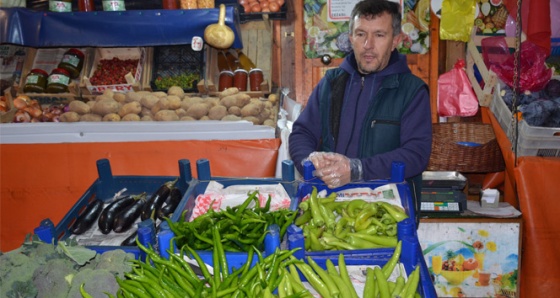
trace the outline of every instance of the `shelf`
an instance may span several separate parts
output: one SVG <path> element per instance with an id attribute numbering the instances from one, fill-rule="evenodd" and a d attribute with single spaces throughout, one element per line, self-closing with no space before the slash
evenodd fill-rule
<path id="1" fill-rule="evenodd" d="M 205 28 L 209 25 L 218 22 L 219 9 L 171 10 L 135 10 L 115 12 L 106 11 L 61 13 L 44 11 L 35 11 L 24 8 L 1 8 L 0 13 L 0 44 L 13 44 L 34 47 L 79 47 L 90 46 L 101 47 L 179 45 L 190 44 L 193 37 L 198 36 L 203 37 Z M 226 9 L 226 18 L 225 23 L 233 30 L 235 37 L 233 48 L 243 48 L 240 26 L 239 15 L 236 7 L 229 5 Z"/>

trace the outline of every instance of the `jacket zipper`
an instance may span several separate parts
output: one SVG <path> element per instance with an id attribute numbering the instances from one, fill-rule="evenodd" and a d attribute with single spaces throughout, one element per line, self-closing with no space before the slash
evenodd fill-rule
<path id="1" fill-rule="evenodd" d="M 373 128 L 374 127 L 376 123 L 383 123 L 387 124 L 400 125 L 400 122 L 398 121 L 382 120 L 373 120 L 371 123 L 371 128 Z"/>

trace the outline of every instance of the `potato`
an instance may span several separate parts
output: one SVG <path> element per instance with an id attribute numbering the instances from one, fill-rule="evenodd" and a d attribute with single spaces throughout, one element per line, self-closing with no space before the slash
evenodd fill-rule
<path id="1" fill-rule="evenodd" d="M 118 112 L 118 113 L 120 117 L 124 117 L 125 115 L 133 113 L 134 114 L 140 114 L 142 110 L 142 105 L 138 102 L 130 102 L 121 106 Z"/>
<path id="2" fill-rule="evenodd" d="M 141 101 L 141 99 L 145 96 L 147 96 L 136 92 L 128 92 L 127 94 L 126 92 L 126 97 L 125 101 L 128 102 L 137 101 Z"/>
<path id="3" fill-rule="evenodd" d="M 263 125 L 266 125 L 272 127 L 276 127 L 276 124 L 274 120 L 270 119 L 266 119 L 263 123 Z"/>
<path id="4" fill-rule="evenodd" d="M 275 94 L 270 94 L 268 97 L 268 101 L 272 103 L 276 103 L 278 100 L 278 96 Z"/>
<path id="5" fill-rule="evenodd" d="M 260 104 L 253 102 L 249 104 L 244 106 L 245 107 L 241 108 L 241 116 L 245 117 L 250 116 L 258 116 L 262 111 L 262 105 L 258 105 Z"/>
<path id="6" fill-rule="evenodd" d="M 210 108 L 216 106 L 216 105 L 220 105 L 220 99 L 216 97 L 208 97 L 204 99 L 206 100 L 205 101 L 209 106 Z"/>
<path id="7" fill-rule="evenodd" d="M 176 95 L 170 95 L 168 96 L 167 97 L 167 104 L 168 104 L 167 108 L 173 110 L 175 110 L 181 108 L 182 101 L 180 97 Z"/>
<path id="8" fill-rule="evenodd" d="M 149 109 L 151 109 L 159 102 L 160 98 L 152 94 L 147 94 L 149 95 L 142 96 L 140 100 L 139 101 L 143 107 L 145 107 Z"/>
<path id="9" fill-rule="evenodd" d="M 117 122 L 121 121 L 121 116 L 118 114 L 114 113 L 110 113 L 103 116 L 102 121 L 113 122 Z"/>
<path id="10" fill-rule="evenodd" d="M 200 118 L 199 121 L 206 121 L 211 120 L 208 116 L 204 116 Z"/>
<path id="11" fill-rule="evenodd" d="M 167 92 L 168 95 L 174 95 L 180 97 L 178 98 L 183 98 L 184 96 L 184 91 L 181 87 L 177 86 L 173 86 L 169 88 Z"/>
<path id="12" fill-rule="evenodd" d="M 260 119 L 260 120 L 262 124 L 265 120 L 270 119 L 271 113 L 271 109 L 265 108 L 261 111 L 261 113 L 256 116 L 256 117 Z"/>
<path id="13" fill-rule="evenodd" d="M 182 121 L 196 121 L 197 119 L 192 118 L 194 117 L 188 116 L 184 116 L 179 119 Z"/>
<path id="14" fill-rule="evenodd" d="M 187 115 L 186 109 L 185 111 L 183 108 L 178 108 L 180 109 L 176 109 L 175 112 L 179 117 L 180 118 Z"/>
<path id="15" fill-rule="evenodd" d="M 241 93 L 239 94 L 231 95 L 221 98 L 220 103 L 228 108 L 232 107 L 233 106 L 242 107 L 246 105 L 251 101 L 251 97 L 247 94 Z"/>
<path id="16" fill-rule="evenodd" d="M 190 116 L 196 119 L 199 119 L 208 114 L 209 110 L 208 104 L 200 102 L 202 103 L 197 103 L 188 108 L 187 112 L 187 116 Z"/>
<path id="17" fill-rule="evenodd" d="M 85 114 L 80 116 L 80 121 L 89 122 L 101 122 L 102 120 L 102 116 L 97 114 L 89 113 L 90 114 Z"/>
<path id="18" fill-rule="evenodd" d="M 227 115 L 222 118 L 221 121 L 237 121 L 242 120 L 242 118 L 238 116 L 230 114 L 231 115 Z"/>
<path id="19" fill-rule="evenodd" d="M 187 110 L 193 105 L 199 103 L 204 102 L 204 99 L 200 97 L 190 97 L 186 96 L 182 99 L 182 103 L 181 107 L 186 110 Z"/>
<path id="20" fill-rule="evenodd" d="M 252 116 L 245 116 L 247 117 L 242 117 L 243 120 L 246 120 L 251 122 L 255 125 L 259 125 L 263 123 L 256 117 Z"/>
<path id="21" fill-rule="evenodd" d="M 169 103 L 166 97 L 162 98 L 159 98 L 159 100 L 151 109 L 152 113 L 155 115 L 158 111 L 163 110 L 169 110 Z"/>
<path id="22" fill-rule="evenodd" d="M 91 100 L 86 103 L 90 108 L 90 111 L 96 103 L 96 102 L 95 100 Z"/>
<path id="23" fill-rule="evenodd" d="M 115 92 L 113 96 L 113 99 L 118 102 L 122 103 L 126 101 L 127 97 L 125 96 L 127 95 L 121 92 Z"/>
<path id="24" fill-rule="evenodd" d="M 143 121 L 153 121 L 153 119 L 151 115 L 143 115 L 140 120 Z"/>
<path id="25" fill-rule="evenodd" d="M 95 97 L 95 101 L 108 100 L 114 100 L 112 96 L 108 96 L 103 94 L 102 95 L 98 95 Z"/>
<path id="26" fill-rule="evenodd" d="M 269 108 L 270 109 L 274 106 L 272 102 L 268 101 L 264 101 L 263 104 L 264 102 L 264 107 L 267 108 Z"/>
<path id="27" fill-rule="evenodd" d="M 227 96 L 234 95 L 239 93 L 239 89 L 238 91 L 237 87 L 229 87 L 231 88 L 227 88 L 219 93 L 219 97 L 220 99 Z"/>
<path id="28" fill-rule="evenodd" d="M 81 115 L 86 114 L 91 112 L 91 107 L 86 103 L 80 100 L 74 100 L 70 102 L 68 106 L 69 111 L 75 112 Z"/>
<path id="29" fill-rule="evenodd" d="M 236 106 L 233 106 L 228 109 L 228 112 L 230 115 L 241 116 L 241 108 Z"/>
<path id="30" fill-rule="evenodd" d="M 161 110 L 156 113 L 155 112 L 154 119 L 156 121 L 178 121 L 179 119 L 178 115 L 172 110 Z"/>
<path id="31" fill-rule="evenodd" d="M 122 117 L 121 121 L 140 121 L 141 119 L 139 115 L 134 113 L 129 113 L 131 114 L 126 114 L 126 115 Z M 151 121 L 151 118 L 150 119 Z"/>
<path id="32" fill-rule="evenodd" d="M 141 112 L 140 115 L 143 116 L 148 116 L 152 117 L 153 115 L 153 114 L 150 109 L 149 109 L 145 107 L 143 107 Z"/>
<path id="33" fill-rule="evenodd" d="M 208 116 L 211 120 L 220 120 L 225 116 L 227 115 L 227 109 L 225 106 L 221 105 L 216 105 L 209 109 Z"/>
<path id="34" fill-rule="evenodd" d="M 80 115 L 76 112 L 70 111 L 62 114 L 61 114 L 60 118 L 59 118 L 61 122 L 76 122 L 80 121 Z"/>
<path id="35" fill-rule="evenodd" d="M 92 108 L 92 112 L 99 115 L 103 116 L 110 113 L 117 113 L 120 107 L 118 102 L 116 101 L 111 98 L 112 99 L 104 99 L 97 101 L 93 107 Z"/>
<path id="36" fill-rule="evenodd" d="M 167 97 L 168 94 L 166 92 L 160 91 L 155 91 L 157 92 L 152 92 L 151 95 L 153 95 L 159 98 L 166 97 Z"/>
<path id="37" fill-rule="evenodd" d="M 113 98 L 115 92 L 111 89 L 105 89 L 102 94 L 103 95 L 109 97 L 109 98 Z"/>

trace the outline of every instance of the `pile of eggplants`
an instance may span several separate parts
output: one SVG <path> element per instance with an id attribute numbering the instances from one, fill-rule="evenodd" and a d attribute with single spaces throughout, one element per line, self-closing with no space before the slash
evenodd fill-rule
<path id="1" fill-rule="evenodd" d="M 182 193 L 180 189 L 176 187 L 177 179 L 163 183 L 149 198 L 145 192 L 133 195 L 127 195 L 115 198 L 106 205 L 102 200 L 95 198 L 78 217 L 70 229 L 73 234 L 79 235 L 90 229 L 97 222 L 99 230 L 104 234 L 108 234 L 112 232 L 119 233 L 128 232 L 139 217 L 143 221 L 151 218 L 155 222 L 169 217 L 175 210 L 179 204 L 182 198 Z M 136 231 L 121 243 L 126 246 L 135 245 Z"/>

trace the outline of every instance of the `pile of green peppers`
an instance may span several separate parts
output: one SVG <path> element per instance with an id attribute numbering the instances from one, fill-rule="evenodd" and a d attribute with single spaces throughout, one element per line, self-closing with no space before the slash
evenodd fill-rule
<path id="1" fill-rule="evenodd" d="M 349 250 L 379 248 L 390 248 L 397 246 L 397 223 L 409 217 L 404 210 L 398 207 L 382 201 L 370 202 L 360 199 L 344 201 L 337 201 L 337 193 L 333 192 L 325 198 L 318 198 L 317 188 L 313 187 L 312 192 L 308 200 L 299 203 L 300 216 L 296 218 L 294 224 L 302 228 L 305 239 L 305 249 L 311 251 L 338 250 Z"/>
<path id="2" fill-rule="evenodd" d="M 196 250 L 214 250 L 214 244 L 212 237 L 212 228 L 217 227 L 221 237 L 223 246 L 225 251 L 234 252 L 247 252 L 253 246 L 260 250 L 264 250 L 264 240 L 270 226 L 274 224 L 278 225 L 280 232 L 280 240 L 284 236 L 289 225 L 293 224 L 298 211 L 292 210 L 282 209 L 275 211 L 270 211 L 271 198 L 270 195 L 265 206 L 259 208 L 258 191 L 254 191 L 248 195 L 248 198 L 240 205 L 232 207 L 228 207 L 224 210 L 218 211 L 211 209 L 206 213 L 189 222 L 182 220 L 177 222 L 167 221 L 171 230 L 175 235 L 175 241 L 179 247 L 187 245 Z M 184 214 L 181 218 L 185 218 Z"/>

